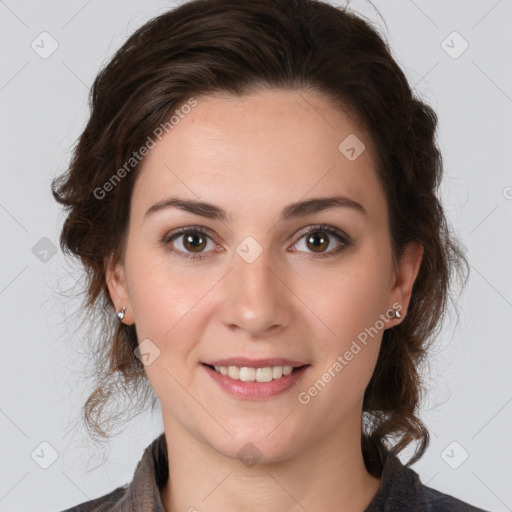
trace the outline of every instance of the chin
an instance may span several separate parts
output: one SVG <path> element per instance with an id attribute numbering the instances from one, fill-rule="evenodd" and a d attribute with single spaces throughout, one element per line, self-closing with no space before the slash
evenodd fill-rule
<path id="1" fill-rule="evenodd" d="M 238 460 L 246 466 L 251 467 L 257 464 L 282 462 L 288 460 L 301 451 L 300 446 L 288 432 L 281 432 L 279 438 L 275 435 L 267 435 L 272 429 L 267 430 L 260 427 L 259 431 L 252 435 L 242 429 L 236 434 L 232 431 L 228 429 L 233 435 L 233 438 L 226 438 L 223 443 L 218 440 L 210 442 L 210 445 L 219 453 L 234 460 Z"/>

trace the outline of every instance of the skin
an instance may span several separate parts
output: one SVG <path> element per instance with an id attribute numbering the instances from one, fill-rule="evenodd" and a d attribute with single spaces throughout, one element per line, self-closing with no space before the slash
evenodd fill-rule
<path id="1" fill-rule="evenodd" d="M 306 406 L 298 402 L 298 392 L 305 391 L 349 348 L 353 340 L 398 302 L 403 317 L 388 320 L 384 328 L 391 328 L 404 319 L 422 256 L 422 246 L 411 242 L 395 267 L 392 256 L 387 202 L 376 173 L 371 141 L 353 117 L 334 107 L 325 96 L 309 91 L 262 89 L 238 97 L 220 94 L 197 98 L 198 104 L 148 154 L 133 189 L 125 260 L 108 264 L 107 281 L 116 310 L 126 307 L 125 324 L 135 323 L 139 342 L 149 337 L 161 354 L 144 370 L 160 401 L 169 456 L 170 477 L 161 494 L 166 511 L 254 511 L 264 509 L 269 512 L 316 510 L 364 510 L 378 491 L 381 480 L 370 475 L 365 468 L 360 445 L 363 394 L 374 369 L 382 338 L 383 328 Z M 286 392 L 265 400 L 246 400 L 232 397 L 220 388 L 199 363 L 232 356 L 292 358 L 311 364 L 302 380 Z M 280 222 L 278 217 L 285 206 L 298 200 L 343 194 L 364 206 L 366 215 L 350 208 L 333 208 Z M 144 214 L 151 205 L 171 195 L 214 203 L 232 215 L 224 222 L 171 208 L 144 219 Z M 160 239 L 184 225 L 210 229 L 199 260 L 185 260 L 176 253 L 198 254 L 183 234 L 164 246 Z M 304 233 L 320 222 L 344 231 L 353 242 L 335 254 L 340 242 L 331 234 L 319 251 Z M 353 162 L 346 158 L 337 147 L 350 134 L 355 134 L 367 147 Z M 235 251 L 248 235 L 260 245 L 263 252 L 250 264 Z M 249 442 L 260 451 L 258 463 L 250 467 L 239 460 L 237 452 Z"/>

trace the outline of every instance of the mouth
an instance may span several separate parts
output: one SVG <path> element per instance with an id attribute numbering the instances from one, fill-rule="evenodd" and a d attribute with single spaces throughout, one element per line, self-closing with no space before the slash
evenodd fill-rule
<path id="1" fill-rule="evenodd" d="M 305 364 L 300 366 L 284 365 L 267 366 L 261 367 L 237 366 L 230 365 L 230 366 L 213 365 L 205 363 L 200 363 L 204 366 L 209 368 L 217 373 L 235 381 L 250 382 L 258 382 L 263 383 L 281 379 L 306 367 L 310 364 Z"/>
<path id="2" fill-rule="evenodd" d="M 210 363 L 200 363 L 206 373 L 219 388 L 229 395 L 237 399 L 248 400 L 263 400 L 276 398 L 291 390 L 306 375 L 311 364 L 304 364 L 299 361 L 293 361 L 286 359 L 252 361 L 240 359 L 234 360 L 228 360 L 210 361 Z M 236 362 L 242 366 L 227 365 L 227 364 Z M 294 363 L 296 366 L 282 363 Z M 223 365 L 212 364 L 217 362 Z M 244 366 L 244 364 L 253 366 Z"/>

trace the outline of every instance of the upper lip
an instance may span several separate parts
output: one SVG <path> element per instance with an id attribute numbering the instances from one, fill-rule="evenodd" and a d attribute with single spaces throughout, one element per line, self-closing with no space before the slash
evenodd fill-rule
<path id="1" fill-rule="evenodd" d="M 275 358 L 251 359 L 244 357 L 236 357 L 230 358 L 208 361 L 205 361 L 204 364 L 215 366 L 229 366 L 246 367 L 259 368 L 277 366 L 287 366 L 300 367 L 306 365 L 307 363 L 297 360 L 293 360 L 285 358 Z"/>

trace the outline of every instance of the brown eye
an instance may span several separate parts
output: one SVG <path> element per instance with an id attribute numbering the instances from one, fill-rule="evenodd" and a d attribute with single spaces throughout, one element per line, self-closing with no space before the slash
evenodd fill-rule
<path id="1" fill-rule="evenodd" d="M 215 245 L 210 236 L 206 234 L 203 230 L 196 228 L 189 227 L 187 228 L 183 228 L 167 235 L 162 240 L 162 244 L 165 246 L 170 246 L 170 250 L 177 255 L 186 259 L 202 258 L 206 256 L 207 248 L 214 249 Z M 207 247 L 209 242 L 212 247 Z"/>
<path id="2" fill-rule="evenodd" d="M 187 251 L 196 252 L 201 252 L 206 245 L 206 237 L 198 232 L 194 233 L 190 233 L 183 235 L 183 245 Z"/>
<path id="3" fill-rule="evenodd" d="M 294 244 L 294 252 L 304 252 L 317 257 L 326 257 L 335 255 L 352 244 L 351 239 L 342 232 L 325 225 L 322 225 L 314 227 L 305 233 L 300 237 L 299 241 Z M 302 243 L 304 247 L 300 247 Z"/>
<path id="4" fill-rule="evenodd" d="M 329 238 L 319 231 L 312 234 L 308 234 L 306 242 L 311 249 L 315 252 L 323 252 L 329 245 Z"/>

